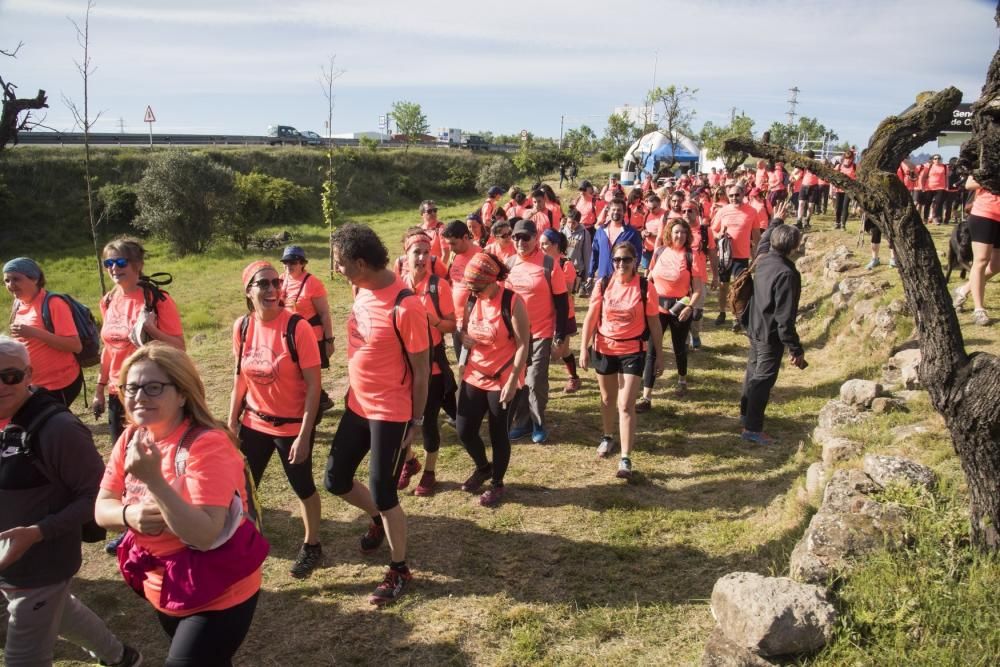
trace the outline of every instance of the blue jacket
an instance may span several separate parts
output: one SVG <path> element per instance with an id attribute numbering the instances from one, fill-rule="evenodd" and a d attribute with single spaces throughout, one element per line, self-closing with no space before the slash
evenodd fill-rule
<path id="1" fill-rule="evenodd" d="M 590 275 L 597 281 L 613 274 L 613 269 L 611 244 L 605 226 L 596 228 L 592 246 Z M 621 242 L 628 241 L 634 246 L 637 260 L 642 256 L 642 241 L 638 230 L 626 224 L 616 240 L 616 244 Z"/>

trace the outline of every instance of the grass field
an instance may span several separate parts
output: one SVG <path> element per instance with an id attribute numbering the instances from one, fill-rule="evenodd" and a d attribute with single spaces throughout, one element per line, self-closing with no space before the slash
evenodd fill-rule
<path id="1" fill-rule="evenodd" d="M 779 439 L 773 447 L 752 446 L 738 439 L 738 400 L 747 347 L 743 338 L 706 322 L 703 349 L 691 354 L 687 397 L 673 399 L 672 355 L 655 395 L 653 412 L 640 416 L 634 480 L 628 484 L 614 478 L 615 460 L 594 460 L 600 428 L 596 379 L 585 373 L 582 391 L 570 397 L 559 392 L 566 378 L 562 365 L 553 365 L 548 445 L 514 444 L 505 503 L 491 511 L 458 488 L 473 465 L 447 426 L 438 466 L 439 492 L 431 499 L 402 495 L 410 532 L 409 562 L 416 576 L 409 594 L 393 608 L 376 611 L 365 602 L 389 562 L 387 549 L 365 558 L 357 548 L 368 518 L 322 489 L 324 564 L 308 581 L 293 580 L 287 573 L 302 535 L 296 500 L 274 462 L 260 487 L 266 533 L 273 546 L 253 627 L 236 660 L 239 665 L 574 665 L 696 665 L 713 622 L 707 602 L 716 578 L 738 569 L 780 575 L 813 510 L 798 491 L 807 465 L 819 457 L 808 437 L 820 408 L 849 377 L 876 377 L 888 351 L 850 332 L 848 317 L 827 318 L 829 291 L 816 276 L 806 276 L 800 330 L 811 367 L 804 371 L 783 367 L 768 410 L 767 430 Z M 175 282 L 169 289 L 180 306 L 190 352 L 202 372 L 215 414 L 224 417 L 231 385 L 230 326 L 244 311 L 239 270 L 255 257 L 223 246 L 203 256 L 176 259 L 153 243 L 145 270 L 172 272 Z M 149 605 L 127 591 L 112 560 L 95 545 L 85 545 L 85 563 L 73 588 L 126 641 L 142 648 L 150 664 L 161 664 L 168 644 Z M 964 500 L 960 470 L 927 405 L 921 410 L 874 421 L 869 435 L 871 448 L 886 452 L 894 447 L 885 435 L 890 426 L 929 419 L 936 429 L 934 443 L 907 444 L 908 454 L 935 466 L 948 479 L 949 536 L 961 535 Z M 844 622 L 835 646 L 814 659 L 819 664 L 890 664 L 893 660 L 866 660 L 865 655 L 907 655 L 907 633 L 881 635 L 860 623 Z M 99 297 L 92 253 L 86 247 L 56 258 L 37 248 L 7 248 L 4 255 L 33 254 L 45 268 L 51 290 L 71 292 L 94 305 Z M 339 344 L 351 299 L 345 280 L 327 276 L 326 231 L 316 226 L 290 230 L 312 260 L 309 268 L 327 283 Z M 415 208 L 355 218 L 376 228 L 394 253 L 406 227 L 419 221 Z M 951 628 L 962 655 L 982 657 L 990 646 L 990 627 Z M 977 561 L 976 600 L 996 603 L 997 563 Z M 340 407 L 318 426 L 314 462 L 316 480 L 320 479 Z M 856 235 L 832 231 L 828 217 L 813 220 L 819 247 L 855 246 Z M 338 401 L 346 388 L 345 355 L 341 346 L 323 384 Z M 1000 350 L 996 327 L 973 329 L 965 312 L 969 349 Z M 439 201 L 441 220 L 462 217 L 480 201 Z M 62 643 L 57 651 L 59 665 L 84 664 L 79 649 Z M 105 455 L 110 447 L 106 428 L 84 415 Z M 894 271 L 883 265 L 874 273 L 894 284 L 885 298 L 902 295 Z M 859 609 L 872 604 L 874 584 L 854 593 Z M 882 583 L 899 565 L 892 561 L 870 576 Z M 934 229 L 939 247 L 946 247 L 948 229 Z M 1000 290 L 991 285 L 988 302 L 1000 299 Z M 577 303 L 577 319 L 582 323 L 585 304 Z M 920 652 L 907 664 L 923 664 Z M 903 322 L 901 340 L 913 326 Z"/>

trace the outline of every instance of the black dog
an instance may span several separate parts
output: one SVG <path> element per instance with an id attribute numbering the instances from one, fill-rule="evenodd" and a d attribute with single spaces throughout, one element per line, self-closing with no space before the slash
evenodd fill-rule
<path id="1" fill-rule="evenodd" d="M 960 272 L 960 278 L 964 280 L 971 265 L 973 258 L 971 243 L 971 237 L 967 220 L 961 220 L 954 228 L 949 241 L 948 262 L 946 282 L 950 282 L 950 277 L 954 269 L 958 268 Z"/>

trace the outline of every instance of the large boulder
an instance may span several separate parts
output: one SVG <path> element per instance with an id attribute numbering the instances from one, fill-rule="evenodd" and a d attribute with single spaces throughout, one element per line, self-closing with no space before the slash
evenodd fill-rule
<path id="1" fill-rule="evenodd" d="M 837 286 L 838 291 L 847 298 L 852 300 L 856 298 L 865 299 L 872 297 L 881 293 L 890 284 L 884 281 L 876 283 L 867 277 L 849 277 L 840 281 Z"/>
<path id="2" fill-rule="evenodd" d="M 821 462 L 813 462 L 806 471 L 805 488 L 807 494 L 810 499 L 820 496 L 826 482 L 828 474 L 826 466 Z"/>
<path id="3" fill-rule="evenodd" d="M 790 561 L 790 573 L 794 579 L 809 583 L 822 584 L 848 569 L 852 558 L 887 545 L 895 545 L 901 541 L 904 515 L 900 507 L 879 502 L 869 495 L 883 488 L 860 470 L 841 470 L 834 474 L 826 488 L 822 505 L 811 521 L 802 538 L 793 550 Z"/>
<path id="4" fill-rule="evenodd" d="M 828 402 L 821 410 L 818 417 L 818 426 L 823 429 L 832 430 L 838 427 L 851 424 L 859 423 L 868 417 L 858 406 L 849 404 L 837 399 Z"/>
<path id="5" fill-rule="evenodd" d="M 879 396 L 882 392 L 882 386 L 876 382 L 860 379 L 852 379 L 845 382 L 840 388 L 840 400 L 850 405 L 866 408 L 870 407 L 873 400 Z"/>
<path id="6" fill-rule="evenodd" d="M 726 637 L 721 628 L 717 626 L 710 635 L 705 647 L 702 662 L 702 667 L 772 667 L 776 664 L 740 646 Z"/>
<path id="7" fill-rule="evenodd" d="M 831 467 L 838 462 L 848 460 L 855 457 L 864 449 L 862 444 L 844 437 L 833 437 L 824 441 L 822 448 L 822 461 L 825 466 Z"/>
<path id="8" fill-rule="evenodd" d="M 712 611 L 724 635 L 735 644 L 761 656 L 779 656 L 814 651 L 826 645 L 832 636 L 836 613 L 824 590 L 816 586 L 800 583 L 784 577 L 767 577 L 747 572 L 735 572 L 720 578 L 714 586 L 711 598 Z"/>
<path id="9" fill-rule="evenodd" d="M 901 483 L 931 489 L 936 485 L 937 477 L 933 470 L 925 466 L 909 460 L 897 457 L 868 454 L 863 458 L 863 470 L 875 482 L 884 487 L 892 483 Z"/>

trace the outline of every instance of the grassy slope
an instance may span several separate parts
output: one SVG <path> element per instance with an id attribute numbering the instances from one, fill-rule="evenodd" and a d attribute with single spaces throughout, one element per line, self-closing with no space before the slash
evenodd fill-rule
<path id="1" fill-rule="evenodd" d="M 693 664 L 713 623 L 706 603 L 716 578 L 735 569 L 780 574 L 812 511 L 795 493 L 804 470 L 818 455 L 807 439 L 819 410 L 847 377 L 874 377 L 886 354 L 848 332 L 844 317 L 826 327 L 823 285 L 807 278 L 803 302 L 818 305 L 800 327 L 811 364 L 806 372 L 783 368 L 768 411 L 768 430 L 781 439 L 768 449 L 743 444 L 737 437 L 737 405 L 746 343 L 733 333 L 706 324 L 705 349 L 691 354 L 690 392 L 683 402 L 667 398 L 673 376 L 669 367 L 650 413 L 640 418 L 635 481 L 627 485 L 614 478 L 614 461 L 596 462 L 592 453 L 600 433 L 596 380 L 585 374 L 583 390 L 571 398 L 559 393 L 566 373 L 554 365 L 549 445 L 515 444 L 508 480 L 509 498 L 498 510 L 487 510 L 457 488 L 472 466 L 451 429 L 444 427 L 439 469 L 440 492 L 430 499 L 402 496 L 410 521 L 410 562 L 417 575 L 411 594 L 393 609 L 374 612 L 363 598 L 380 580 L 388 553 L 364 558 L 356 546 L 367 519 L 322 490 L 325 567 L 303 583 L 286 574 L 302 536 L 296 501 L 275 462 L 260 486 L 272 554 L 265 567 L 265 584 L 254 624 L 237 660 L 244 665 L 410 664 Z M 224 248 L 202 257 L 177 260 L 155 244 L 147 269 L 172 271 L 193 358 L 201 367 L 215 413 L 223 416 L 230 387 L 229 325 L 243 311 L 238 275 L 249 257 Z M 127 592 L 111 560 L 94 545 L 85 545 L 85 563 L 74 588 L 126 640 L 142 647 L 154 665 L 161 662 L 168 644 L 147 605 Z M 39 253 L 53 289 L 70 291 L 95 304 L 97 292 L 85 249 L 62 259 Z M 841 643 L 818 660 L 823 664 L 865 662 L 868 626 L 844 626 Z M 962 509 L 960 474 L 946 444 L 931 448 L 911 445 L 909 454 L 942 467 Z M 410 210 L 358 217 L 380 230 L 392 250 L 417 214 Z M 313 261 L 310 268 L 325 278 L 325 231 L 309 227 L 296 232 Z M 328 280 L 336 328 L 341 338 L 350 296 L 343 279 Z M 322 423 L 317 434 L 315 477 L 319 480 L 339 410 Z M 887 426 L 926 418 L 917 414 L 887 417 L 870 427 L 872 446 L 888 447 Z M 342 396 L 346 380 L 342 348 L 324 379 L 333 396 Z M 996 328 L 973 330 L 969 347 L 998 349 Z M 443 220 L 463 215 L 479 200 L 440 202 Z M 59 664 L 70 664 L 81 655 L 74 647 L 62 646 Z M 824 245 L 855 239 L 828 231 L 819 234 Z M 106 427 L 95 426 L 102 451 L 109 448 Z M 899 287 L 892 271 L 883 266 L 878 273 Z M 831 224 L 822 217 L 815 226 L 826 230 Z M 995 563 L 984 572 L 996 579 Z M 934 230 L 940 244 L 946 231 Z M 989 299 L 1000 298 L 992 286 Z"/>

